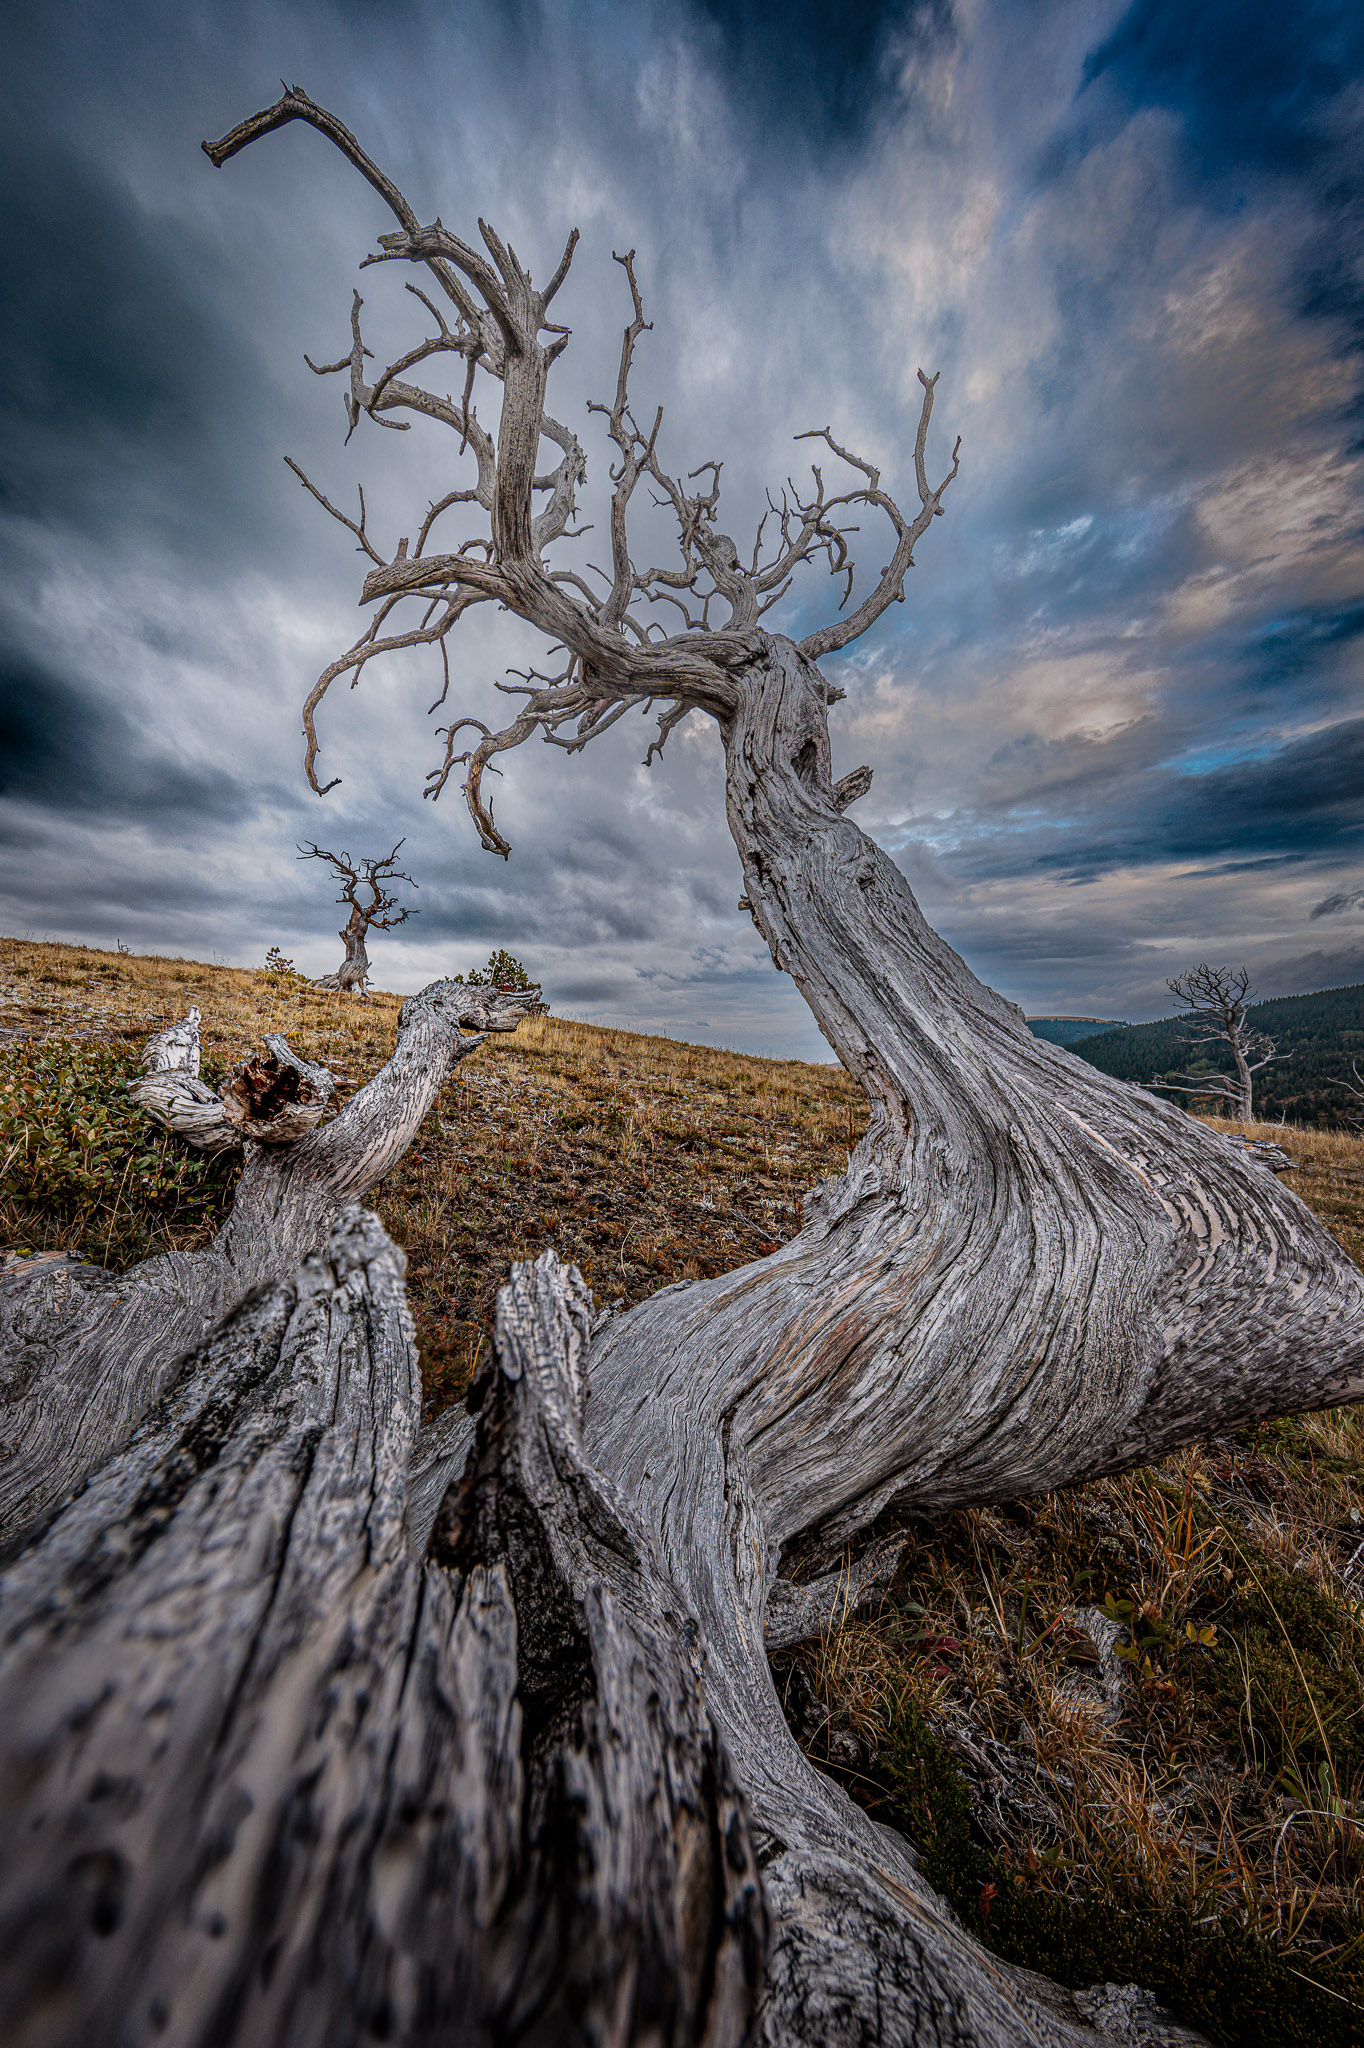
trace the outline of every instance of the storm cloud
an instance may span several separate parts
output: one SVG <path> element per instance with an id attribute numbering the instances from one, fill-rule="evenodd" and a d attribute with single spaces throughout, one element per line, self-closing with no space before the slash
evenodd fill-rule
<path id="1" fill-rule="evenodd" d="M 741 536 L 807 451 L 789 437 L 825 422 L 906 489 L 920 366 L 939 371 L 936 466 L 961 432 L 964 467 L 898 607 L 828 670 L 848 695 L 832 722 L 838 772 L 867 761 L 876 779 L 856 815 L 897 858 L 932 918 L 983 975 L 1031 1010 L 1157 1015 L 1167 975 L 1196 957 L 1245 963 L 1266 996 L 1364 975 L 1361 439 L 1364 225 L 1357 157 L 1364 30 L 1346 7 L 981 0 L 828 8 L 766 0 L 378 6 L 366 4 L 130 5 L 33 9 L 16 30 L 3 129 L 6 376 L 0 391 L 0 920 L 5 927 L 257 962 L 274 942 L 315 972 L 335 964 L 333 905 L 300 840 L 380 851 L 404 833 L 422 914 L 374 946 L 378 978 L 404 989 L 509 945 L 570 1010 L 737 1045 L 822 1056 L 820 1037 L 741 911 L 716 733 L 694 716 L 646 773 L 647 724 L 631 717 L 578 757 L 535 745 L 507 757 L 494 795 L 511 862 L 481 853 L 454 789 L 427 804 L 439 664 L 413 654 L 327 700 L 322 801 L 301 780 L 298 710 L 315 674 L 354 636 L 359 574 L 352 546 L 283 468 L 286 452 L 348 509 L 360 481 L 385 548 L 455 476 L 441 437 L 360 429 L 346 447 L 338 384 L 304 368 L 341 355 L 356 282 L 379 349 L 419 334 L 398 278 L 355 268 L 387 223 L 375 197 L 315 135 L 288 129 L 215 174 L 197 147 L 296 80 L 347 120 L 428 218 L 493 221 L 543 276 L 574 225 L 584 236 L 560 305 L 574 332 L 553 396 L 589 451 L 585 517 L 601 526 L 606 450 L 584 407 L 609 387 L 627 305 L 612 251 L 635 247 L 652 327 L 636 357 L 639 406 L 663 403 L 666 465 L 725 458 L 723 524 Z M 475 612 L 452 651 L 458 709 L 492 716 L 497 679 L 538 652 L 524 628 Z M 799 634 L 829 615 L 838 593 L 810 576 L 772 622 Z M 886 557 L 870 527 L 858 539 L 866 574 Z"/>

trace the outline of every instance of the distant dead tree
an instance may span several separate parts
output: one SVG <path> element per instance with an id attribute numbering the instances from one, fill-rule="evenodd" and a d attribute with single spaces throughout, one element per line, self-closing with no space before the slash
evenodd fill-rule
<path id="1" fill-rule="evenodd" d="M 1351 1123 L 1364 1123 L 1364 1074 L 1361 1074 L 1357 1059 L 1352 1059 L 1351 1063 L 1353 1080 L 1347 1080 L 1343 1077 L 1332 1077 L 1333 1084 L 1342 1087 L 1347 1090 L 1360 1107 L 1346 1111 Z"/>
<path id="2" fill-rule="evenodd" d="M 8 2048 L 162 2039 L 182 2048 L 603 2043 L 671 2048 L 1095 2048 L 1098 2037 L 1073 1993 L 986 1952 L 934 1894 L 910 1849 L 803 1755 L 784 1719 L 766 1649 L 821 1629 L 868 1574 L 869 1532 L 1083 1482 L 1266 1417 L 1364 1396 L 1364 1275 L 1299 1199 L 1224 1135 L 1044 1041 L 929 928 L 899 867 L 846 815 L 870 771 L 833 775 L 828 711 L 844 694 L 820 669 L 904 597 L 906 578 L 958 469 L 926 467 L 936 379 L 925 375 L 903 463 L 914 501 L 903 511 L 877 466 L 818 428 L 811 437 L 850 481 L 787 482 L 744 551 L 719 527 L 720 462 L 666 466 L 660 409 L 638 417 L 627 384 L 646 323 L 632 253 L 619 258 L 630 306 L 611 397 L 595 409 L 612 449 L 605 565 L 569 560 L 585 453 L 546 395 L 569 330 L 551 317 L 577 234 L 543 286 L 486 222 L 474 243 L 418 213 L 340 121 L 296 88 L 207 149 L 215 165 L 292 121 L 320 131 L 393 213 L 372 263 L 419 266 L 425 335 L 383 369 L 366 354 L 357 294 L 342 374 L 349 425 L 433 422 L 464 469 L 391 549 L 312 489 L 368 556 L 369 629 L 317 678 L 304 713 L 314 778 L 317 709 L 330 684 L 392 648 L 438 647 L 474 606 L 504 607 L 559 649 L 554 665 L 502 685 L 519 703 L 505 727 L 454 717 L 432 794 L 456 767 L 484 846 L 508 853 L 481 786 L 493 758 L 537 735 L 574 752 L 638 709 L 659 719 L 650 759 L 690 712 L 714 719 L 725 752 L 727 813 L 753 918 L 872 1108 L 846 1174 L 810 1190 L 799 1235 L 766 1258 L 600 1318 L 579 1276 L 549 1251 L 515 1270 L 500 1302 L 495 1356 L 460 1407 L 420 1431 L 421 1383 L 396 1249 L 355 1203 L 403 1153 L 446 1076 L 479 991 L 443 983 L 404 1004 L 393 1059 L 332 1121 L 282 1147 L 249 1139 L 238 1206 L 214 1246 L 110 1276 L 74 1266 L 3 1283 L 0 1328 L 15 1358 L 1 1421 L 0 1524 L 15 1552 L 0 1600 L 0 1993 Z M 798 642 L 763 621 L 812 560 L 838 578 L 838 610 Z M 627 531 L 641 486 L 676 522 L 672 566 L 645 564 Z M 848 538 L 874 514 L 889 533 L 859 595 Z M 454 367 L 453 394 L 411 378 L 424 363 Z M 759 376 L 764 306 L 748 305 Z"/>
<path id="3" fill-rule="evenodd" d="M 396 869 L 396 859 L 405 838 L 386 857 L 353 863 L 349 853 L 334 854 L 311 843 L 299 849 L 299 859 L 318 859 L 330 863 L 343 883 L 338 902 L 351 906 L 348 921 L 338 935 L 346 947 L 345 959 L 336 972 L 317 981 L 314 986 L 366 994 L 370 965 L 364 940 L 369 928 L 388 929 L 400 924 L 417 911 L 411 906 L 398 907 L 398 898 L 387 891 L 387 883 L 401 881 L 417 886 L 410 876 Z"/>
<path id="4" fill-rule="evenodd" d="M 1178 1072 L 1162 1076 L 1157 1086 L 1218 1101 L 1227 1119 L 1246 1123 L 1253 1121 L 1253 1077 L 1267 1065 L 1292 1057 L 1277 1053 L 1271 1037 L 1248 1026 L 1246 1016 L 1255 996 L 1247 971 L 1200 964 L 1167 981 L 1168 988 L 1189 1013 L 1193 1028 L 1188 1041 L 1194 1045 L 1226 1045 L 1236 1068 L 1234 1074 Z"/>

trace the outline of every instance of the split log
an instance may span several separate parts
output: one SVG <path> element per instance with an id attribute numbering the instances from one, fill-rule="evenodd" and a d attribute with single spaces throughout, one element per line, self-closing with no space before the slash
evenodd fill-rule
<path id="1" fill-rule="evenodd" d="M 16 1544 L 117 1448 L 169 1383 L 179 1357 L 252 1288 L 275 1281 L 320 1245 L 339 1208 L 362 1197 L 398 1164 L 456 1062 L 479 1048 L 488 1033 L 515 1030 L 526 1005 L 500 995 L 489 1000 L 457 983 L 440 981 L 402 1005 L 394 1056 L 330 1123 L 308 1131 L 314 1107 L 320 1113 L 332 1083 L 325 1070 L 297 1060 L 282 1039 L 269 1040 L 270 1053 L 237 1069 L 216 1109 L 246 1151 L 234 1207 L 214 1241 L 200 1252 L 168 1252 L 118 1276 L 90 1266 L 16 1267 L 0 1278 L 0 1547 Z M 132 1089 L 159 1089 L 152 1104 L 167 1111 L 198 1073 L 198 1016 L 154 1040 L 155 1068 Z"/>
<path id="2" fill-rule="evenodd" d="M 9 2048 L 123 2048 L 160 2038 L 184 2048 L 345 2048 L 376 2040 L 437 2044 L 694 2043 L 733 2048 L 749 2037 L 766 1946 L 762 1893 L 742 1804 L 704 1704 L 695 1622 L 680 1613 L 626 1502 L 585 1463 L 580 1438 L 590 1306 L 580 1280 L 551 1256 L 517 1271 L 503 1297 L 474 1458 L 424 1566 L 403 1531 L 404 1476 L 421 1397 L 397 1254 L 374 1219 L 352 1209 L 296 1277 L 250 1298 L 209 1337 L 131 1442 L 0 1583 L 0 2029 Z"/>
<path id="3" fill-rule="evenodd" d="M 851 2039 L 1075 2048 L 1094 2043 L 1081 2000 L 984 1955 L 921 1882 L 905 1844 L 836 1797 L 873 1852 L 869 1874 L 833 1855 L 796 1874 L 785 1846 L 754 1826 L 713 1716 L 713 1661 L 633 1507 L 584 1452 L 590 1305 L 578 1276 L 550 1255 L 517 1270 L 500 1300 L 493 1366 L 475 1390 L 477 1436 L 462 1482 L 446 1497 L 426 1562 L 406 1537 L 403 1494 L 420 1393 L 398 1255 L 371 1217 L 349 1210 L 296 1278 L 251 1296 L 210 1335 L 127 1446 L 9 1570 L 0 1596 L 0 2026 L 13 2048 L 127 2048 L 158 2037 L 195 2048 L 360 2048 L 363 2042 L 495 2044 L 808 2042 Z M 849 1990 L 883 2000 L 880 2032 L 850 2032 Z M 848 1945 L 834 1974 L 817 1940 L 836 1914 Z"/>
<path id="4" fill-rule="evenodd" d="M 143 1055 L 144 1074 L 127 1085 L 132 1099 L 156 1122 L 210 1156 L 241 1146 L 244 1138 L 270 1144 L 291 1143 L 318 1125 L 335 1093 L 336 1079 L 327 1068 L 297 1059 L 282 1035 L 271 1034 L 264 1040 L 264 1051 L 237 1065 L 216 1093 L 200 1079 L 199 1011 L 193 1007 L 179 1024 L 149 1039 Z"/>

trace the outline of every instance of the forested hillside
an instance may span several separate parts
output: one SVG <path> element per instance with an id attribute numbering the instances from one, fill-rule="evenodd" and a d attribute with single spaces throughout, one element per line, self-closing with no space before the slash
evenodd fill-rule
<path id="1" fill-rule="evenodd" d="M 1114 1028 L 1120 1024 L 1121 1020 L 1092 1017 L 1068 1016 L 1029 1016 L 1026 1022 L 1034 1036 L 1052 1043 L 1069 1046 L 1078 1040 Z"/>
<path id="2" fill-rule="evenodd" d="M 1350 1075 L 1352 1058 L 1364 1065 L 1364 984 L 1256 1003 L 1247 1014 L 1250 1027 L 1273 1038 L 1277 1051 L 1290 1057 L 1269 1065 L 1255 1076 L 1255 1113 L 1264 1119 L 1328 1126 L 1344 1122 L 1352 1101 L 1344 1089 L 1333 1084 L 1333 1076 Z M 1150 1087 L 1162 1072 L 1232 1072 L 1231 1056 L 1225 1047 L 1191 1045 L 1189 1019 L 1181 1017 L 1140 1025 L 1126 1025 L 1070 1042 L 1070 1049 L 1104 1072 Z"/>

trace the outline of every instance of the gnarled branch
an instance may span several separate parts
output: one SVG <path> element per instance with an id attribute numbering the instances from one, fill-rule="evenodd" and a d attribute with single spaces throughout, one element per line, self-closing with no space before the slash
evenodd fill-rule
<path id="1" fill-rule="evenodd" d="M 795 571 L 821 554 L 843 585 L 844 606 L 854 590 L 847 511 L 871 505 L 891 518 L 897 547 L 876 588 L 851 616 L 804 643 L 811 654 L 846 645 L 901 594 L 914 543 L 938 510 L 958 465 L 933 489 L 927 483 L 925 448 L 935 380 L 926 378 L 913 460 L 922 509 L 912 522 L 902 515 L 871 464 L 841 448 L 825 428 L 817 436 L 867 479 L 853 491 L 831 498 L 816 467 L 812 497 L 787 486 L 762 519 L 746 566 L 733 539 L 716 527 L 722 463 L 706 461 L 684 480 L 665 471 L 660 458 L 661 406 L 642 428 L 632 408 L 629 385 L 637 344 L 648 329 L 632 251 L 617 256 L 631 297 L 612 400 L 589 408 L 604 417 L 615 452 L 610 517 L 611 569 L 598 596 L 578 570 L 550 564 L 546 551 L 586 530 L 575 523 L 586 461 L 575 435 L 546 410 L 547 375 L 570 337 L 546 312 L 567 274 L 578 236 L 572 234 L 547 287 L 538 291 L 527 268 L 484 220 L 477 223 L 483 252 L 437 221 L 427 226 L 345 126 L 296 87 L 205 150 L 217 166 L 276 128 L 298 119 L 319 130 L 378 191 L 400 225 L 366 261 L 424 263 L 454 310 L 452 319 L 426 293 L 409 286 L 430 317 L 433 331 L 377 372 L 368 371 L 358 291 L 352 297 L 350 350 L 335 362 L 311 366 L 320 375 L 347 373 L 348 440 L 363 417 L 383 426 L 410 424 L 393 413 L 418 415 L 454 431 L 477 465 L 473 483 L 449 490 L 423 519 L 415 554 L 404 537 L 386 558 L 368 530 L 364 507 L 354 521 L 292 463 L 306 487 L 354 536 L 372 564 L 361 597 L 379 608 L 370 628 L 317 679 L 304 707 L 307 777 L 319 794 L 336 785 L 318 781 L 316 711 L 334 680 L 347 674 L 354 684 L 375 656 L 420 644 L 440 647 L 445 703 L 449 689 L 448 635 L 472 604 L 493 600 L 537 627 L 569 656 L 561 694 L 533 692 L 516 722 L 497 735 L 467 714 L 445 729 L 448 749 L 425 794 L 437 796 L 455 763 L 468 766 L 464 794 L 484 847 L 505 856 L 509 849 L 479 788 L 490 758 L 538 734 L 573 751 L 635 705 L 663 705 L 662 725 L 645 759 L 652 762 L 678 715 L 697 707 L 725 720 L 736 706 L 734 675 L 750 661 L 758 622 L 788 593 Z M 647 477 L 677 518 L 680 565 L 637 570 L 630 551 L 627 517 L 640 480 Z M 439 554 L 427 552 L 435 519 L 458 506 L 486 511 L 489 530 Z M 460 400 L 413 383 L 408 374 L 445 355 L 465 363 Z M 479 375 L 502 386 L 496 437 L 479 422 L 473 400 Z M 394 610 L 413 601 L 424 608 L 420 626 L 388 626 Z M 469 725 L 483 732 L 483 745 L 458 755 L 454 737 Z M 667 631 L 657 612 L 661 604 L 681 613 L 683 632 Z M 776 549 L 764 553 L 769 516 L 776 520 Z M 547 441 L 556 456 L 542 472 L 540 450 Z"/>
<path id="2" fill-rule="evenodd" d="M 206 1328 L 252 1289 L 273 1280 L 320 1244 L 333 1217 L 381 1181 L 408 1149 L 453 1065 L 478 1050 L 489 1032 L 514 1030 L 536 998 L 439 981 L 403 1004 L 391 1060 L 328 1122 L 307 1131 L 313 1108 L 282 1101 L 273 1119 L 252 1114 L 290 1091 L 282 1071 L 324 1092 L 332 1078 L 323 1069 L 305 1066 L 277 1039 L 274 1058 L 247 1063 L 225 1087 L 240 1090 L 231 1108 L 211 1097 L 214 1128 L 245 1144 L 245 1161 L 232 1210 L 212 1243 L 199 1252 L 167 1252 L 119 1277 L 97 1268 L 15 1267 L 0 1279 L 0 1437 L 0 1551 L 48 1513 L 119 1445 L 168 1385 L 180 1354 L 200 1341 Z M 159 1078 L 178 1087 L 198 1077 L 198 1017 L 195 1013 L 154 1042 L 157 1059 L 179 1059 L 133 1085 L 134 1092 Z"/>

